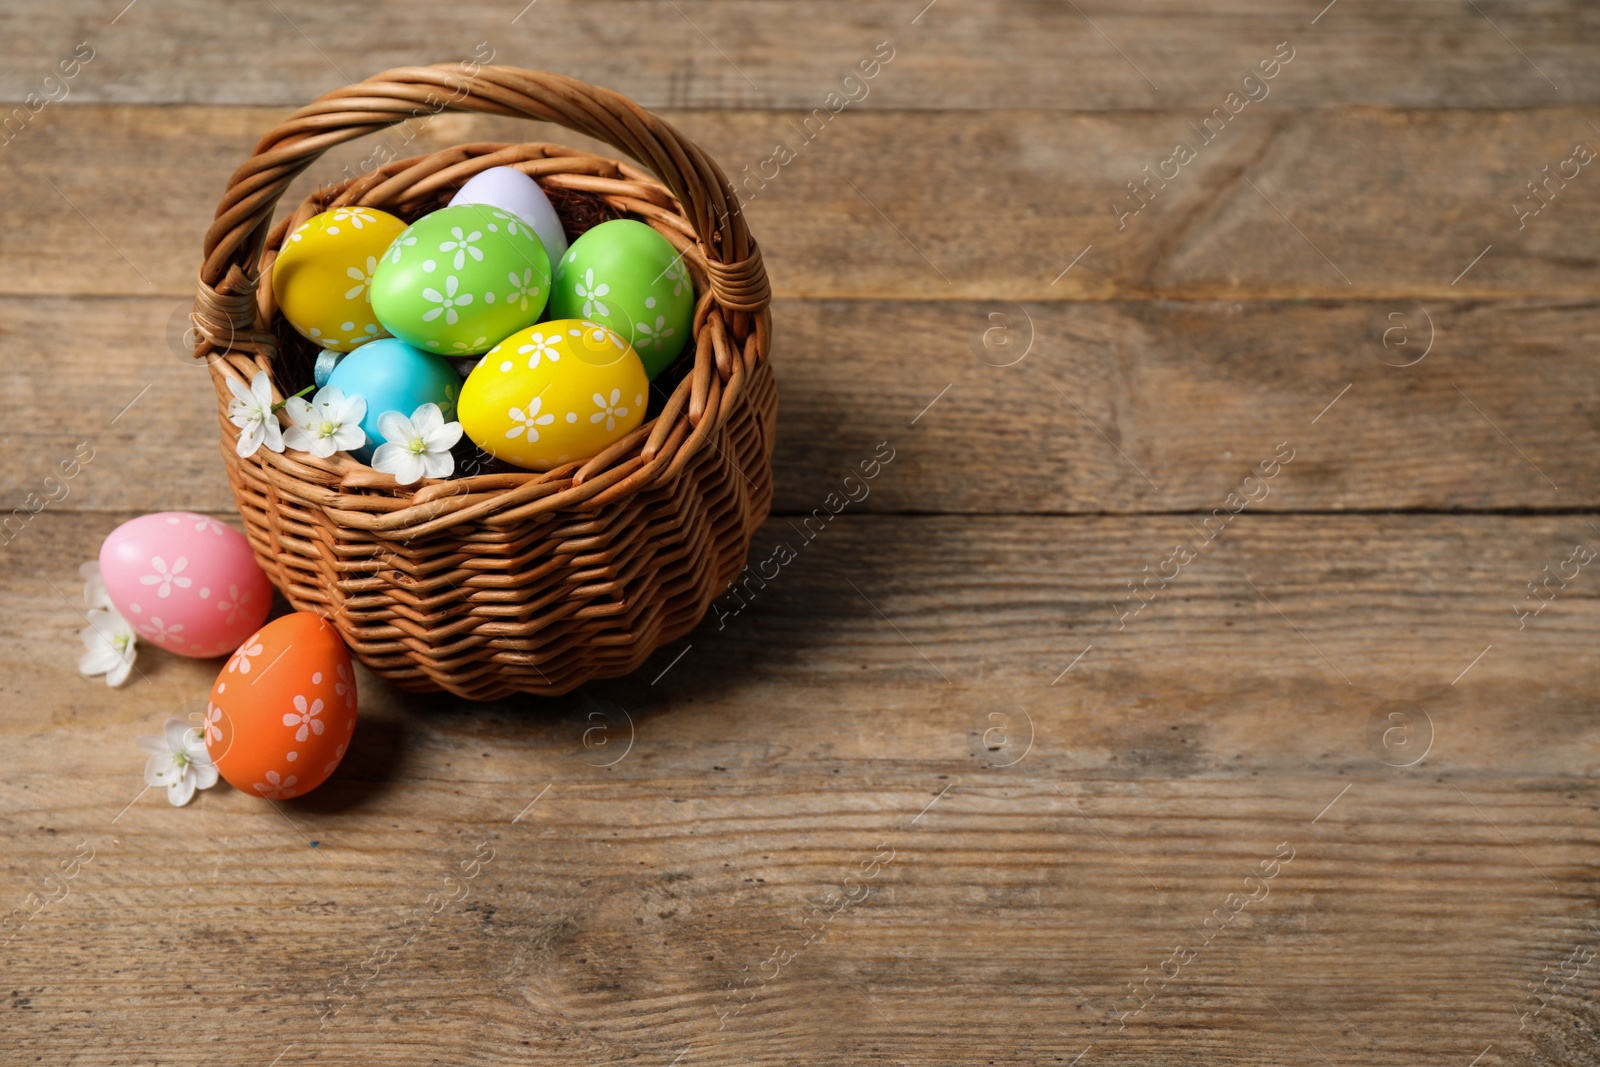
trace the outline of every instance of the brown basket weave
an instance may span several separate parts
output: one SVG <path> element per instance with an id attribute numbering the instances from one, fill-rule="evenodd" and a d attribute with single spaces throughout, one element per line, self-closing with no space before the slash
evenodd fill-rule
<path id="1" fill-rule="evenodd" d="M 210 362 L 229 480 L 258 560 L 294 608 L 330 617 L 357 657 L 374 673 L 405 689 L 488 700 L 516 693 L 560 694 L 592 679 L 633 672 L 653 650 L 689 632 L 744 564 L 751 537 L 769 511 L 777 394 L 768 361 L 770 287 L 728 179 L 707 155 L 668 124 L 615 93 L 565 77 L 494 65 L 469 72 L 451 64 L 391 70 L 323 96 L 271 131 L 231 179 L 206 237 L 195 310 L 196 358 Z M 235 455 L 236 429 L 227 421 L 228 378 L 246 383 L 259 368 L 269 371 L 276 400 L 309 382 L 313 349 L 280 321 L 270 289 L 270 266 L 286 232 L 318 211 L 346 204 L 374 205 L 409 221 L 440 205 L 474 174 L 510 164 L 540 181 L 572 232 L 605 218 L 627 216 L 650 224 L 681 251 L 695 283 L 694 346 L 655 383 L 651 420 L 595 458 L 537 474 L 489 462 L 465 441 L 456 458 L 475 474 L 405 486 L 341 453 L 325 460 L 296 452 Z M 311 195 L 290 218 L 272 226 L 273 207 L 293 179 L 330 147 L 443 107 L 554 122 L 612 145 L 655 172 L 552 144 L 470 144 L 390 164 Z"/>

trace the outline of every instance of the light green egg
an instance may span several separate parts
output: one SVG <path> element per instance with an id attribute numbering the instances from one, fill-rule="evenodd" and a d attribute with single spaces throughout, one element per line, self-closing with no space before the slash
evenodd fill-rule
<path id="1" fill-rule="evenodd" d="M 379 262 L 370 287 L 374 315 L 392 335 L 421 350 L 447 356 L 481 354 L 506 337 L 540 320 L 549 295 L 551 268 L 542 242 L 525 222 L 500 209 L 482 205 L 461 205 L 432 212 L 403 230 Z"/>
<path id="2" fill-rule="evenodd" d="M 585 319 L 611 328 L 628 340 L 642 360 L 652 380 L 674 361 L 690 338 L 694 301 L 693 287 L 683 261 L 671 244 L 650 226 L 627 218 L 601 223 L 574 241 L 556 268 L 547 319 Z"/>

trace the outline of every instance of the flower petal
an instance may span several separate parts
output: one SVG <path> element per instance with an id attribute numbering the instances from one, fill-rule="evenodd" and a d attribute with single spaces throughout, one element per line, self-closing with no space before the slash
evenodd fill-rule
<path id="1" fill-rule="evenodd" d="M 433 478 L 445 478 L 450 476 L 454 469 L 454 456 L 447 451 L 443 452 L 430 452 L 422 453 L 419 458 L 426 476 Z"/>
<path id="2" fill-rule="evenodd" d="M 330 410 L 336 408 L 344 402 L 345 397 L 341 388 L 336 386 L 328 385 L 317 390 L 313 397 L 313 404 L 325 410 Z"/>
<path id="3" fill-rule="evenodd" d="M 116 639 L 123 636 L 133 637 L 133 630 L 112 606 L 89 611 L 84 616 L 93 631 L 101 637 L 108 646 L 113 645 Z"/>
<path id="4" fill-rule="evenodd" d="M 250 457 L 259 449 L 265 438 L 265 429 L 262 423 L 251 423 L 248 429 L 241 428 L 236 447 L 237 454 L 241 457 Z"/>
<path id="5" fill-rule="evenodd" d="M 287 413 L 292 421 L 299 426 L 311 427 L 316 417 L 312 402 L 308 403 L 303 397 L 291 396 L 286 402 L 283 410 Z"/>
<path id="6" fill-rule="evenodd" d="M 367 412 L 367 403 L 364 396 L 357 394 L 343 399 L 338 408 L 336 421 L 346 425 L 362 422 Z"/>
<path id="7" fill-rule="evenodd" d="M 185 752 L 191 765 L 211 764 L 211 758 L 205 740 L 205 727 L 201 725 L 194 725 L 192 720 L 185 734 Z"/>
<path id="8" fill-rule="evenodd" d="M 216 785 L 219 779 L 219 773 L 214 764 L 209 763 L 201 764 L 197 762 L 190 764 L 194 775 L 196 788 L 201 789 L 208 789 Z"/>
<path id="9" fill-rule="evenodd" d="M 117 687 L 123 684 L 131 674 L 136 653 L 131 644 L 117 665 L 105 672 L 105 681 L 108 686 Z"/>
<path id="10" fill-rule="evenodd" d="M 134 629 L 117 610 L 114 605 L 108 604 L 103 607 L 86 613 L 86 618 L 102 633 L 112 640 L 125 635 L 131 643 L 136 636 Z"/>
<path id="11" fill-rule="evenodd" d="M 398 411 L 386 411 L 378 416 L 377 425 L 379 433 L 387 442 L 397 444 L 408 441 L 418 436 L 415 432 L 410 419 Z"/>
<path id="12" fill-rule="evenodd" d="M 163 734 L 170 752 L 174 754 L 186 752 L 190 726 L 183 718 L 169 717 L 165 722 L 163 729 Z"/>
<path id="13" fill-rule="evenodd" d="M 399 485 L 413 484 L 423 476 L 424 470 L 421 459 L 409 449 L 396 444 L 386 443 L 379 446 L 372 457 L 372 466 L 380 472 L 391 474 Z"/>
<path id="14" fill-rule="evenodd" d="M 81 655 L 78 661 L 78 669 L 81 675 L 88 677 L 102 675 L 116 667 L 122 659 L 111 646 L 100 641 L 97 635 L 90 631 L 84 631 L 86 643 L 93 638 L 96 645 Z"/>
<path id="15" fill-rule="evenodd" d="M 196 782 L 193 774 L 185 773 L 168 785 L 168 800 L 174 806 L 183 806 L 190 802 L 195 792 Z"/>
<path id="16" fill-rule="evenodd" d="M 109 606 L 110 601 L 106 591 L 97 560 L 91 560 L 80 565 L 79 574 L 84 582 L 84 599 L 87 606 L 93 608 Z"/>
<path id="17" fill-rule="evenodd" d="M 263 443 L 268 450 L 277 453 L 283 452 L 285 447 L 281 435 L 281 429 L 275 418 L 269 418 L 263 422 L 262 427 L 264 434 Z"/>
<path id="18" fill-rule="evenodd" d="M 426 475 L 426 467 L 422 456 L 407 450 L 403 456 L 396 464 L 396 469 L 393 473 L 397 483 L 403 485 L 414 484 Z"/>
<path id="19" fill-rule="evenodd" d="M 425 440 L 443 424 L 443 418 L 442 413 L 438 405 L 430 402 L 421 405 L 411 414 L 411 423 L 414 430 L 414 435 Z"/>
<path id="20" fill-rule="evenodd" d="M 353 451 L 362 447 L 368 442 L 365 433 L 358 424 L 346 423 L 331 438 L 336 450 Z"/>
<path id="21" fill-rule="evenodd" d="M 169 772 L 173 769 L 170 754 L 160 755 L 153 754 L 147 761 L 144 772 L 144 779 L 147 787 L 154 787 L 167 784 L 170 779 Z"/>
<path id="22" fill-rule="evenodd" d="M 294 425 L 283 432 L 283 441 L 287 449 L 297 451 L 315 453 L 315 449 L 318 439 L 300 425 Z"/>
<path id="23" fill-rule="evenodd" d="M 270 381 L 266 372 L 258 370 L 251 380 L 250 392 L 263 407 L 270 409 L 272 402 L 272 394 Z"/>
<path id="24" fill-rule="evenodd" d="M 463 429 L 460 423 L 453 421 L 442 425 L 425 434 L 423 439 L 426 449 L 431 453 L 448 453 L 450 449 L 454 447 L 463 435 Z"/>
<path id="25" fill-rule="evenodd" d="M 111 649 L 110 639 L 102 629 L 90 618 L 90 625 L 80 631 L 80 638 L 84 647 L 88 651 L 94 651 L 102 648 Z"/>

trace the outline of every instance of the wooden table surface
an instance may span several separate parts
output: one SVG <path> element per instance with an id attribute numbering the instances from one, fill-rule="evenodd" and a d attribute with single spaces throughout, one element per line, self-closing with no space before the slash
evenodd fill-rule
<path id="1" fill-rule="evenodd" d="M 0 488 L 10 512 L 84 442 L 94 453 L 63 499 L 8 528 L 0 558 L 0 907 L 7 908 L 0 1063 L 79 1064 L 1437 1064 L 1600 1064 L 1600 731 L 1596 727 L 1600 570 L 1581 565 L 1600 545 L 1600 327 L 1595 286 L 1600 213 L 1600 8 L 1574 0 L 1206 0 L 812 0 L 555 0 L 354 5 L 290 0 L 27 0 L 0 11 L 0 95 L 11 114 L 0 149 Z M 332 782 L 280 806 L 219 786 L 180 810 L 143 786 L 136 738 L 204 699 L 219 664 L 146 651 L 122 690 L 77 676 L 77 567 L 131 514 L 184 507 L 237 520 L 221 467 L 208 378 L 176 355 L 204 231 L 227 175 L 292 106 L 386 67 L 492 54 L 495 62 L 560 71 L 618 89 L 668 117 L 753 189 L 746 209 L 771 271 L 781 416 L 775 510 L 753 551 L 796 550 L 777 578 L 624 678 L 556 699 L 478 704 L 401 694 L 363 674 L 357 743 Z M 415 124 L 412 149 L 490 139 L 584 141 L 550 128 L 448 113 Z M 796 525 L 874 453 L 893 455 L 861 499 L 806 541 Z M 305 187 L 366 156 L 361 142 L 321 161 Z"/>

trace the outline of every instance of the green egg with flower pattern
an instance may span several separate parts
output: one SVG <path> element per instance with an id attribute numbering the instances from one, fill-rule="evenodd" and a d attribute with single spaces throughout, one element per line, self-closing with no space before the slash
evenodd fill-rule
<path id="1" fill-rule="evenodd" d="M 551 266 L 542 242 L 526 223 L 504 210 L 484 205 L 460 205 L 435 211 L 414 222 L 395 238 L 378 264 L 371 285 L 372 310 L 388 332 L 420 350 L 444 356 L 481 354 L 504 338 L 540 320 L 550 291 Z"/>
<path id="2" fill-rule="evenodd" d="M 600 223 L 573 242 L 556 267 L 547 319 L 583 319 L 609 327 L 627 340 L 642 360 L 651 380 L 671 365 L 690 339 L 694 302 L 693 287 L 683 261 L 671 244 L 650 226 L 629 218 Z"/>

